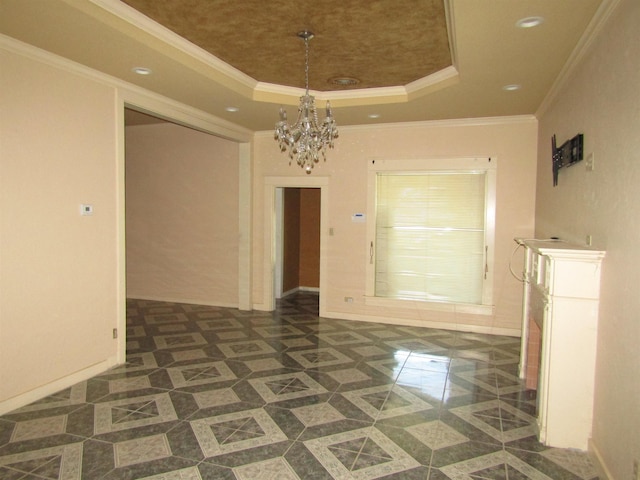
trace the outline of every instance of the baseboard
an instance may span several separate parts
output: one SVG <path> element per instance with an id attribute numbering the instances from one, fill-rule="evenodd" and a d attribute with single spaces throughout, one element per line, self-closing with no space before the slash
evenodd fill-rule
<path id="1" fill-rule="evenodd" d="M 254 303 L 252 306 L 252 310 L 259 311 L 267 312 L 272 310 L 267 308 L 266 304 L 262 303 Z"/>
<path id="2" fill-rule="evenodd" d="M 298 290 L 309 293 L 318 293 L 320 292 L 320 288 L 318 287 L 306 287 L 302 286 L 298 288 L 300 289 Z"/>
<path id="3" fill-rule="evenodd" d="M 6 400 L 0 402 L 0 416 L 30 404 L 36 401 L 70 387 L 78 383 L 89 379 L 104 372 L 117 365 L 116 357 L 114 356 L 104 361 L 68 375 L 52 382 Z"/>
<path id="4" fill-rule="evenodd" d="M 238 303 L 229 303 L 213 301 L 205 301 L 198 299 L 193 299 L 178 297 L 149 296 L 147 295 L 139 295 L 127 292 L 127 298 L 132 299 L 150 301 L 166 302 L 171 303 L 186 304 L 207 306 L 229 308 L 238 308 Z"/>
<path id="5" fill-rule="evenodd" d="M 520 337 L 522 333 L 520 329 L 462 324 L 458 323 L 454 324 L 442 322 L 434 322 L 418 319 L 406 319 L 391 317 L 385 317 L 357 314 L 351 314 L 343 312 L 335 312 L 328 311 L 324 312 L 320 312 L 320 316 L 328 318 L 378 323 L 401 326 L 421 327 L 484 334 Z"/>
<path id="6" fill-rule="evenodd" d="M 317 287 L 309 287 L 299 286 L 282 293 L 281 299 L 282 298 L 286 298 L 284 297 L 297 293 L 301 292 L 310 293 L 319 293 L 320 291 L 321 290 Z"/>
<path id="7" fill-rule="evenodd" d="M 369 315 L 351 314 L 343 312 L 320 311 L 318 316 L 326 318 L 339 319 L 375 323 L 386 324 L 398 326 L 405 326 L 431 328 L 464 332 L 517 337 L 521 337 L 521 330 L 517 329 L 461 324 L 452 324 L 440 322 L 431 322 L 423 320 L 402 319 Z M 263 303 L 257 304 L 253 304 L 253 309 L 257 311 L 269 311 Z"/>
<path id="8" fill-rule="evenodd" d="M 599 480 L 614 480 L 614 478 L 610 471 L 607 467 L 601 454 L 598 448 L 593 439 L 589 439 L 588 445 L 588 449 L 595 467 Z"/>

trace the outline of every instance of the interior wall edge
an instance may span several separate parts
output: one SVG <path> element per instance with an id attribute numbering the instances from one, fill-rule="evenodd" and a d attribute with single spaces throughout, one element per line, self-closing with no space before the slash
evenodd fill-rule
<path id="1" fill-rule="evenodd" d="M 118 365 L 117 356 L 113 356 L 104 361 L 71 374 L 54 381 L 8 399 L 0 402 L 0 416 L 25 406 L 29 404 L 79 383 L 101 374 Z"/>
<path id="2" fill-rule="evenodd" d="M 598 474 L 599 480 L 614 480 L 614 479 L 601 454 L 600 450 L 594 440 L 591 438 L 589 442 L 588 450 L 591 455 L 594 466 Z"/>

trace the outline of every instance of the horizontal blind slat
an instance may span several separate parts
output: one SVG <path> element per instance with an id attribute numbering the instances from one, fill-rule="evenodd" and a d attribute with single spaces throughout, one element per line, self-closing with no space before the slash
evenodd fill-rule
<path id="1" fill-rule="evenodd" d="M 377 179 L 376 206 L 376 274 L 375 289 L 377 296 L 468 303 L 482 303 L 482 277 L 484 246 L 485 173 L 437 173 L 409 175 L 380 174 Z"/>

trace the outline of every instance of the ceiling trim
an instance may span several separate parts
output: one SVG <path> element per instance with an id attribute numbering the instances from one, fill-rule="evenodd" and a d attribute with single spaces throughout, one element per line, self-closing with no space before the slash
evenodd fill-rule
<path id="1" fill-rule="evenodd" d="M 318 101 L 331 101 L 333 107 L 344 107 L 396 103 L 403 103 L 454 84 L 459 82 L 459 73 L 455 67 L 451 66 L 415 81 L 405 86 L 398 86 L 347 90 L 349 91 L 318 91 L 310 90 L 310 94 L 314 96 Z M 260 82 L 259 81 L 254 91 L 253 100 L 265 102 L 292 105 L 298 105 L 300 96 L 305 94 L 305 89 Z"/>
<path id="2" fill-rule="evenodd" d="M 117 0 L 89 0 L 91 4 L 127 23 L 129 27 L 147 34 L 162 42 L 165 48 L 173 48 L 211 68 L 213 72 L 217 73 L 216 78 L 230 88 L 240 93 L 245 93 L 246 89 L 253 90 L 258 82 L 251 77 L 192 43 L 126 4 Z M 97 17 L 95 12 L 85 7 L 84 12 Z M 157 48 L 140 38 L 136 38 L 152 48 Z M 62 0 L 69 3 L 73 0 Z M 77 8 L 76 1 L 72 5 Z M 225 77 L 225 82 L 219 77 Z"/>
<path id="3" fill-rule="evenodd" d="M 410 100 L 455 84 L 459 82 L 459 73 L 454 61 L 454 66 L 450 66 L 433 74 L 410 83 L 405 87 L 408 96 Z"/>
<path id="4" fill-rule="evenodd" d="M 163 54 L 168 49 L 173 49 L 200 63 L 200 67 L 207 67 L 205 74 L 236 92 L 254 101 L 291 105 L 297 105 L 305 90 L 295 87 L 260 82 L 187 40 L 128 5 L 118 0 L 90 0 L 82 9 L 86 13 L 95 17 L 104 17 L 104 11 L 122 22 L 109 22 L 113 27 L 132 35 L 151 48 L 158 50 L 159 46 L 142 37 L 141 32 L 149 35 L 161 43 Z M 341 91 L 311 92 L 319 101 L 332 101 L 335 107 L 345 107 L 397 103 L 404 103 L 410 100 L 449 86 L 459 81 L 458 76 L 453 16 L 452 0 L 445 0 L 446 20 L 453 65 L 403 86 L 345 90 Z M 77 7 L 77 3 L 72 0 L 62 0 Z M 89 8 L 90 3 L 99 9 Z M 125 21 L 126 27 L 120 23 Z"/>
<path id="5" fill-rule="evenodd" d="M 340 127 L 341 131 L 358 130 L 369 130 L 373 128 L 384 128 L 385 130 L 396 129 L 406 130 L 407 128 L 436 127 L 457 127 L 480 126 L 502 125 L 509 124 L 537 123 L 538 121 L 534 115 L 528 114 L 523 115 L 485 117 L 437 120 L 432 120 L 409 122 L 383 123 L 372 125 L 349 125 Z"/>
<path id="6" fill-rule="evenodd" d="M 447 32 L 449 41 L 449 47 L 451 55 L 452 62 L 452 66 L 457 69 L 458 67 L 458 57 L 457 40 L 455 18 L 453 0 L 444 0 L 445 16 L 447 28 Z"/>
<path id="7" fill-rule="evenodd" d="M 436 127 L 460 127 L 501 125 L 531 124 L 537 124 L 538 120 L 536 116 L 531 114 L 525 114 L 523 115 L 502 116 L 438 120 L 430 120 L 410 122 L 404 122 L 386 123 L 351 125 L 340 126 L 340 132 L 350 131 L 380 129 L 388 130 L 393 129 L 400 129 L 405 130 L 409 128 Z M 273 130 L 264 130 L 253 133 L 257 137 L 273 137 Z"/>
<path id="8" fill-rule="evenodd" d="M 602 2 L 573 50 L 552 85 L 550 89 L 538 108 L 535 114 L 538 118 L 542 116 L 560 93 L 563 87 L 589 50 L 595 39 L 622 0 L 602 0 Z"/>
<path id="9" fill-rule="evenodd" d="M 29 59 L 91 80 L 115 89 L 124 102 L 126 106 L 153 115 L 160 116 L 169 120 L 229 139 L 240 142 L 249 142 L 253 133 L 248 129 L 195 108 L 96 70 L 0 33 L 0 48 Z"/>
<path id="10" fill-rule="evenodd" d="M 331 101 L 333 107 L 338 107 L 393 103 L 399 103 L 408 101 L 407 91 L 405 87 L 398 86 L 396 87 L 386 87 L 362 89 L 343 91 L 320 91 L 310 90 L 309 93 L 315 97 L 317 101 Z M 263 82 L 259 82 L 254 92 L 253 100 L 272 103 L 277 103 L 291 105 L 298 105 L 300 96 L 305 95 L 305 89 L 267 83 Z"/>

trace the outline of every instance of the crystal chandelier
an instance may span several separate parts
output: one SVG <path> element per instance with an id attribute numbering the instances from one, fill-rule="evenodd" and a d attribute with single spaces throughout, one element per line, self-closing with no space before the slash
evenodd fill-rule
<path id="1" fill-rule="evenodd" d="M 315 34 L 306 30 L 298 33 L 298 37 L 302 38 L 305 43 L 305 84 L 306 88 L 305 95 L 300 97 L 300 104 L 298 108 L 298 117 L 296 123 L 290 126 L 287 121 L 287 115 L 284 108 L 280 108 L 280 121 L 276 123 L 274 138 L 276 139 L 282 152 L 289 150 L 290 164 L 294 158 L 299 166 L 305 169 L 310 174 L 314 164 L 318 162 L 320 154 L 326 162 L 326 147 L 334 148 L 334 139 L 338 137 L 337 125 L 332 115 L 329 101 L 327 101 L 326 116 L 321 126 L 319 125 L 314 96 L 309 95 L 309 42 Z"/>

